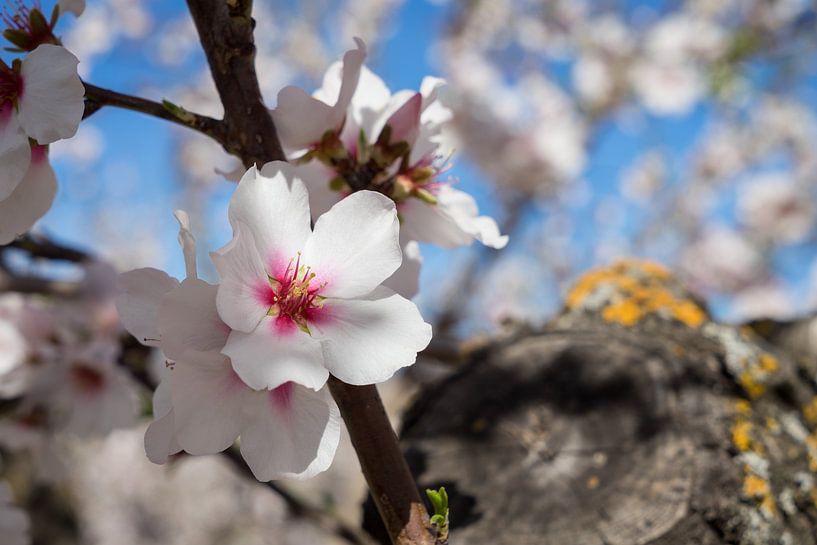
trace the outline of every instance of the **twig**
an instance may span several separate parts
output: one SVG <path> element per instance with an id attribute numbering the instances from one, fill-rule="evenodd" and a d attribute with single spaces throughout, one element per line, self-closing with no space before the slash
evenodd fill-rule
<path id="1" fill-rule="evenodd" d="M 82 292 L 82 287 L 79 283 L 61 281 L 57 281 L 36 277 L 0 276 L 0 293 L 9 292 L 28 294 L 40 294 L 67 298 L 78 297 Z"/>
<path id="2" fill-rule="evenodd" d="M 84 82 L 85 90 L 85 110 L 83 118 L 88 118 L 100 109 L 106 106 L 111 106 L 147 114 L 198 131 L 211 137 L 220 143 L 224 144 L 226 136 L 225 128 L 222 121 L 206 116 L 193 113 L 167 103 L 167 105 L 142 98 L 113 91 Z"/>
<path id="3" fill-rule="evenodd" d="M 373 541 L 363 532 L 346 524 L 326 511 L 315 507 L 274 482 L 260 483 L 276 493 L 284 500 L 291 514 L 295 516 L 307 519 L 326 532 L 333 534 L 355 545 L 373 545 Z M 252 480 L 256 479 L 236 448 L 232 447 L 222 453 L 234 466 L 240 472 Z"/>
<path id="4" fill-rule="evenodd" d="M 33 257 L 40 258 L 66 261 L 80 263 L 92 260 L 92 256 L 80 250 L 56 243 L 44 237 L 30 234 L 26 234 L 7 245 L 9 247 L 23 250 Z"/>

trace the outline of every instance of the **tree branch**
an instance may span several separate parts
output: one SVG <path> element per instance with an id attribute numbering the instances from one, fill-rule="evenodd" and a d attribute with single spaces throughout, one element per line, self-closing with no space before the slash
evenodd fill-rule
<path id="1" fill-rule="evenodd" d="M 187 0 L 188 5 L 225 111 L 224 122 L 227 128 L 227 151 L 241 158 L 246 167 L 274 160 L 286 160 L 272 118 L 261 97 L 254 63 L 255 51 L 253 34 L 254 22 L 251 16 L 252 0 Z M 330 377 L 329 386 L 348 428 L 364 475 L 393 542 L 399 545 L 433 545 L 435 541 L 428 514 L 404 459 L 397 439 L 384 410 L 376 386 L 353 387 Z"/>
<path id="2" fill-rule="evenodd" d="M 395 433 L 388 419 L 376 386 L 352 386 L 330 376 L 329 388 L 340 409 L 374 501 L 394 545 L 435 545 L 435 537 L 431 531 L 428 514 L 401 450 Z"/>
<path id="3" fill-rule="evenodd" d="M 189 112 L 181 108 L 169 106 L 142 98 L 113 91 L 84 82 L 85 90 L 85 110 L 83 118 L 88 118 L 104 106 L 111 106 L 147 114 L 197 131 L 207 135 L 224 145 L 226 137 L 225 127 L 222 121 L 209 117 Z"/>
<path id="4" fill-rule="evenodd" d="M 42 236 L 33 235 L 29 233 L 20 237 L 9 243 L 6 247 L 19 249 L 26 252 L 33 257 L 81 263 L 92 260 L 92 256 L 82 251 L 56 243 Z"/>
<path id="5" fill-rule="evenodd" d="M 214 81 L 225 111 L 224 120 L 227 136 L 223 145 L 228 152 L 241 158 L 245 166 L 260 165 L 273 160 L 286 160 L 271 116 L 262 99 L 255 69 L 254 21 L 251 16 L 252 0 L 186 0 L 195 23 Z"/>

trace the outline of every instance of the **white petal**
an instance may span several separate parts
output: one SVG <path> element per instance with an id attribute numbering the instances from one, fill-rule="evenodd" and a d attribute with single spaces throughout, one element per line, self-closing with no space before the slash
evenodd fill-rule
<path id="1" fill-rule="evenodd" d="M 362 41 L 356 40 L 358 48 L 347 52 L 344 56 L 342 65 L 332 65 L 324 80 L 325 89 L 316 93 L 316 97 L 310 96 L 300 88 L 289 86 L 281 90 L 278 95 L 276 108 L 271 112 L 280 138 L 285 148 L 293 150 L 301 150 L 318 143 L 326 131 L 339 129 L 343 121 L 357 86 L 362 64 L 366 54 L 365 46 Z M 328 104 L 334 100 L 333 106 Z"/>
<path id="2" fill-rule="evenodd" d="M 179 229 L 178 240 L 183 252 L 187 278 L 197 278 L 196 252 L 196 242 L 194 237 L 190 228 L 190 221 L 189 216 L 185 210 L 175 210 L 174 215 L 179 225 Z"/>
<path id="3" fill-rule="evenodd" d="M 86 4 L 85 0 L 58 0 L 58 3 L 61 13 L 65 13 L 69 12 L 73 13 L 77 18 L 84 12 Z"/>
<path id="4" fill-rule="evenodd" d="M 410 299 L 417 293 L 419 286 L 419 276 L 423 260 L 420 251 L 419 244 L 415 241 L 409 241 L 402 244 L 403 252 L 403 260 L 401 265 L 393 275 L 383 282 L 383 286 L 392 290 L 404 297 Z"/>
<path id="5" fill-rule="evenodd" d="M 248 332 L 253 331 L 270 308 L 264 301 L 263 296 L 268 286 L 268 277 L 250 230 L 243 223 L 235 226 L 235 236 L 225 247 L 210 254 L 221 280 L 217 293 L 217 306 L 220 317 L 232 329 Z"/>
<path id="6" fill-rule="evenodd" d="M 475 239 L 490 247 L 501 249 L 507 244 L 508 237 L 500 234 L 495 221 L 487 216 L 478 216 L 477 206 L 473 198 L 466 193 L 446 186 L 441 186 L 437 195 L 438 203 L 433 206 L 417 199 L 408 199 L 401 204 L 400 212 L 404 221 L 402 227 L 406 238 L 432 243 L 445 248 L 452 248 L 469 244 Z"/>
<path id="7" fill-rule="evenodd" d="M 340 433 L 340 416 L 337 407 L 325 391 L 316 392 L 294 384 L 287 384 L 274 391 L 256 393 L 258 407 L 252 412 L 256 415 L 251 424 L 241 433 L 241 452 L 256 478 L 261 481 L 285 478 L 307 479 L 327 469 L 331 464 L 338 445 Z"/>
<path id="8" fill-rule="evenodd" d="M 287 382 L 295 382 L 316 391 L 323 386 L 328 378 L 328 372 L 324 366 L 320 344 L 312 339 L 307 334 L 297 330 L 282 334 L 275 329 L 275 318 L 265 318 L 254 332 L 247 334 L 236 330 L 231 333 L 222 353 L 230 357 L 232 365 L 236 372 L 247 385 L 256 390 L 273 389 Z"/>
<path id="9" fill-rule="evenodd" d="M 144 437 L 144 444 L 146 455 L 151 462 L 157 464 L 163 464 L 167 462 L 169 456 L 180 452 L 181 448 L 175 438 L 175 420 L 174 413 L 171 409 L 171 411 L 162 416 L 157 418 L 149 424 Z"/>
<path id="10" fill-rule="evenodd" d="M 183 360 L 177 361 L 171 374 L 171 394 L 174 412 L 175 432 L 179 445 L 186 451 L 192 454 L 211 454 L 224 450 L 234 443 L 244 423 L 244 408 L 248 393 L 252 393 L 235 373 L 230 365 L 229 360 L 217 352 L 203 352 L 187 351 Z"/>
<path id="11" fill-rule="evenodd" d="M 393 201 L 379 193 L 359 190 L 336 204 L 317 220 L 313 234 L 306 243 L 302 259 L 314 269 L 320 280 L 327 283 L 321 295 L 344 298 L 365 295 L 378 286 L 399 267 L 402 257 L 398 238 L 399 226 Z"/>
<path id="12" fill-rule="evenodd" d="M 161 270 L 150 268 L 143 268 L 126 272 L 120 275 L 118 281 L 118 294 L 115 300 L 116 307 L 123 325 L 139 342 L 148 346 L 158 347 L 161 336 L 159 326 L 159 313 L 162 297 L 171 290 L 178 286 L 179 282 Z"/>
<path id="13" fill-rule="evenodd" d="M 27 135 L 35 139 L 40 144 L 47 144 L 75 135 L 84 111 L 84 88 L 77 73 L 78 61 L 75 56 L 62 47 L 44 43 L 26 56 L 22 63 L 21 75 L 23 80 L 24 89 L 18 105 L 18 115 L 21 126 Z"/>
<path id="14" fill-rule="evenodd" d="M 330 299 L 324 303 L 329 318 L 315 325 L 315 338 L 321 341 L 326 366 L 332 375 L 347 383 L 356 385 L 373 384 L 387 380 L 399 369 L 414 363 L 418 352 L 424 349 L 431 340 L 431 326 L 424 322 L 415 304 L 385 288 L 380 288 L 365 299 L 348 300 Z"/>
<path id="15" fill-rule="evenodd" d="M 376 140 L 375 126 L 383 111 L 387 106 L 391 97 L 391 92 L 380 78 L 364 65 L 361 69 L 358 85 L 351 104 L 352 124 L 347 118 L 347 123 L 350 127 L 349 136 L 354 139 L 358 137 L 357 132 L 361 127 L 370 141 Z M 344 135 L 348 130 L 344 128 Z"/>
<path id="16" fill-rule="evenodd" d="M 31 159 L 31 149 L 27 137 L 22 131 L 12 110 L 11 106 L 0 107 L 0 163 L 2 167 L 0 171 L 0 201 L 7 198 L 21 182 L 28 170 Z"/>
<path id="17" fill-rule="evenodd" d="M 27 231 L 49 210 L 56 194 L 57 188 L 56 176 L 44 155 L 40 158 L 34 157 L 25 176 L 10 196 L 0 202 L 0 244 L 6 244 Z M 34 155 L 45 153 L 35 150 Z"/>
<path id="18" fill-rule="evenodd" d="M 276 267 L 285 266 L 303 247 L 310 233 L 310 223 L 309 196 L 303 183 L 297 176 L 293 166 L 281 161 L 276 161 L 265 164 L 260 173 L 253 166 L 243 177 L 230 201 L 229 210 L 229 217 L 234 229 L 237 222 L 243 223 L 250 228 L 264 265 Z"/>
<path id="19" fill-rule="evenodd" d="M 401 92 L 395 94 L 386 110 L 381 117 L 382 126 L 376 126 L 374 129 L 378 135 L 386 125 L 391 127 L 391 133 L 390 142 L 394 143 L 404 141 L 413 144 L 416 139 L 419 130 L 422 107 L 422 94 L 412 92 Z"/>
<path id="20" fill-rule="evenodd" d="M 188 278 L 177 288 L 166 293 L 162 299 L 159 314 L 159 328 L 161 335 L 161 349 L 171 361 L 180 359 L 186 350 L 191 349 L 199 351 L 222 350 L 231 329 L 220 319 L 215 301 L 219 287 L 195 278 Z"/>
<path id="21" fill-rule="evenodd" d="M 317 219 L 321 215 L 325 213 L 344 196 L 340 192 L 333 190 L 329 187 L 329 182 L 335 177 L 335 173 L 328 167 L 318 161 L 311 161 L 308 163 L 296 166 L 295 175 L 302 180 L 309 193 L 309 199 L 311 215 L 313 219 Z"/>

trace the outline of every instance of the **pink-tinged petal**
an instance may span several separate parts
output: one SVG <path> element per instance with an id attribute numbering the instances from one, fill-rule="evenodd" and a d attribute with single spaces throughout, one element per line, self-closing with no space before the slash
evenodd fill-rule
<path id="1" fill-rule="evenodd" d="M 420 117 L 422 105 L 422 95 L 419 93 L 414 93 L 411 97 L 396 110 L 386 121 L 386 125 L 391 127 L 391 136 L 390 141 L 393 143 L 404 141 L 413 144 L 417 137 L 420 125 Z"/>
<path id="2" fill-rule="evenodd" d="M 175 428 L 174 413 L 172 407 L 170 380 L 162 380 L 154 392 L 153 397 L 153 412 L 154 420 L 147 428 L 144 440 L 145 451 L 149 460 L 157 464 L 164 464 L 170 455 L 178 453 L 181 449 L 175 439 Z"/>
<path id="3" fill-rule="evenodd" d="M 265 264 L 269 266 L 271 261 L 280 261 L 283 266 L 301 250 L 311 232 L 310 225 L 309 195 L 302 181 L 297 177 L 296 170 L 292 165 L 279 161 L 266 163 L 260 172 L 254 167 L 248 170 L 242 179 L 231 199 L 229 207 L 229 217 L 234 229 L 237 222 L 243 223 L 251 230 L 259 253 Z"/>
<path id="4" fill-rule="evenodd" d="M 321 341 L 325 364 L 332 375 L 349 384 L 359 385 L 379 383 L 389 379 L 398 369 L 414 364 L 417 354 L 427 346 L 432 336 L 431 326 L 425 322 L 415 304 L 386 288 L 381 287 L 366 298 L 350 300 L 330 299 L 324 303 L 329 317 L 314 326 L 313 336 Z"/>
<path id="5" fill-rule="evenodd" d="M 27 135 L 35 139 L 40 144 L 47 144 L 75 135 L 84 111 L 84 88 L 77 73 L 78 59 L 63 47 L 44 43 L 26 56 L 22 63 L 21 75 L 23 80 L 23 92 L 18 104 L 18 116 L 20 124 Z"/>
<path id="6" fill-rule="evenodd" d="M 399 121 L 404 126 L 398 127 L 398 131 L 405 131 L 405 127 L 413 116 L 415 110 L 418 110 L 421 105 L 421 96 L 418 103 L 413 101 L 419 100 L 415 97 L 419 94 L 414 91 L 405 90 L 397 92 L 391 96 L 387 104 L 377 114 L 371 126 L 365 128 L 367 134 L 372 141 L 377 140 L 383 129 L 392 119 L 397 113 L 406 108 L 398 117 L 395 121 Z M 399 141 L 392 136 L 390 142 L 395 142 Z M 416 117 L 419 119 L 419 112 Z M 408 142 L 412 144 L 413 140 Z"/>
<path id="7" fill-rule="evenodd" d="M 55 174 L 40 148 L 35 148 L 32 152 L 32 161 L 26 174 L 10 196 L 0 202 L 0 245 L 9 243 L 18 236 L 28 231 L 50 208 L 57 191 L 57 183 Z"/>
<path id="8" fill-rule="evenodd" d="M 179 229 L 178 240 L 183 252 L 187 278 L 197 278 L 196 252 L 196 242 L 194 237 L 190 228 L 190 221 L 189 216 L 185 210 L 175 210 L 174 215 L 179 225 Z"/>
<path id="9" fill-rule="evenodd" d="M 153 464 L 165 464 L 170 456 L 179 452 L 182 450 L 175 438 L 175 426 L 174 413 L 172 410 L 163 416 L 157 418 L 150 423 L 145 433 L 144 442 L 144 446 L 147 457 Z"/>
<path id="10" fill-rule="evenodd" d="M 296 479 L 308 479 L 325 470 L 331 465 L 339 442 L 340 430 L 340 415 L 337 407 L 325 391 L 316 392 L 292 383 L 287 383 L 275 390 L 256 393 L 256 407 L 253 411 L 255 418 L 241 434 L 241 452 L 259 482 L 285 478 Z"/>
<path id="11" fill-rule="evenodd" d="M 28 139 L 22 130 L 13 112 L 11 105 L 0 106 L 0 166 L 0 201 L 9 197 L 23 179 L 29 167 L 31 160 L 31 150 Z"/>
<path id="12" fill-rule="evenodd" d="M 227 358 L 216 352 L 202 352 L 188 351 L 182 360 L 177 361 L 170 375 L 176 437 L 180 446 L 190 454 L 211 454 L 224 450 L 233 444 L 245 423 L 245 406 L 250 390 L 234 372 Z"/>
<path id="13" fill-rule="evenodd" d="M 221 350 L 226 342 L 230 329 L 221 319 L 218 313 L 216 302 L 218 287 L 195 278 L 188 278 L 176 289 L 169 291 L 162 299 L 159 314 L 159 329 L 161 333 L 161 349 L 170 360 L 181 359 L 185 351 L 191 349 L 199 351 Z"/>
<path id="14" fill-rule="evenodd" d="M 477 204 L 472 197 L 466 193 L 442 185 L 436 195 L 438 202 L 433 206 L 417 199 L 409 199 L 403 202 L 400 211 L 403 219 L 402 233 L 406 238 L 435 244 L 444 248 L 453 248 L 471 244 L 472 240 L 477 240 L 487 246 L 498 249 L 504 248 L 508 241 L 508 236 L 500 234 L 498 226 L 494 220 L 486 216 L 478 216 Z"/>
<path id="15" fill-rule="evenodd" d="M 86 5 L 86 0 L 58 0 L 58 4 L 61 14 L 72 12 L 77 18 L 84 12 Z"/>
<path id="16" fill-rule="evenodd" d="M 159 313 L 162 297 L 175 288 L 179 287 L 179 282 L 168 275 L 163 271 L 151 268 L 144 268 L 125 272 L 118 277 L 118 294 L 115 300 L 116 307 L 123 325 L 139 342 L 147 346 L 159 347 L 161 338 L 161 334 L 159 326 Z"/>
<path id="17" fill-rule="evenodd" d="M 409 300 L 415 296 L 419 288 L 419 276 L 423 260 L 420 251 L 419 244 L 415 241 L 409 241 L 402 244 L 403 252 L 403 260 L 401 265 L 393 275 L 383 282 L 383 286 L 392 290 Z"/>
<path id="18" fill-rule="evenodd" d="M 220 318 L 232 329 L 248 332 L 253 331 L 268 311 L 270 306 L 266 297 L 269 286 L 267 274 L 261 258 L 258 253 L 251 231 L 242 222 L 235 225 L 235 237 L 225 246 L 216 252 L 211 252 L 211 257 L 219 274 L 221 281 L 218 287 L 216 303 Z"/>
<path id="19" fill-rule="evenodd" d="M 328 372 L 324 366 L 320 344 L 298 329 L 281 331 L 276 327 L 276 318 L 265 318 L 254 332 L 247 334 L 236 330 L 231 333 L 222 352 L 229 357 L 236 372 L 247 385 L 256 390 L 273 389 L 287 382 L 294 382 L 314 390 L 320 389 L 328 379 Z"/>
<path id="20" fill-rule="evenodd" d="M 303 262 L 311 266 L 321 282 L 326 282 L 325 288 L 321 290 L 321 296 L 349 298 L 364 295 L 372 291 L 394 272 L 400 265 L 402 258 L 398 237 L 399 227 L 394 203 L 382 194 L 370 191 L 358 191 L 339 202 L 317 220 L 313 234 L 306 243 L 303 254 Z"/>

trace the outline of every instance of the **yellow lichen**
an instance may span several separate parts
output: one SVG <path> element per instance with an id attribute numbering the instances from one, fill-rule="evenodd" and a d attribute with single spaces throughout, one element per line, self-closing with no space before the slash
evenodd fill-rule
<path id="1" fill-rule="evenodd" d="M 768 353 L 760 354 L 759 363 L 760 367 L 764 372 L 768 373 L 772 373 L 776 372 L 779 368 L 779 364 L 778 359 Z"/>
<path id="2" fill-rule="evenodd" d="M 738 413 L 744 415 L 749 415 L 751 412 L 751 404 L 746 400 L 740 399 L 735 402 L 735 408 Z"/>
<path id="3" fill-rule="evenodd" d="M 671 308 L 673 317 L 690 327 L 694 328 L 699 326 L 706 320 L 706 316 L 703 310 L 697 305 L 691 301 L 687 300 L 682 300 L 676 302 Z"/>
<path id="4" fill-rule="evenodd" d="M 741 452 L 749 451 L 752 444 L 751 432 L 752 430 L 752 423 L 744 419 L 738 419 L 733 425 L 731 431 L 732 441 L 736 448 Z"/>
<path id="5" fill-rule="evenodd" d="M 766 390 L 765 385 L 757 381 L 751 372 L 745 371 L 739 375 L 738 380 L 745 392 L 752 398 L 757 398 L 764 394 Z"/>
<path id="6" fill-rule="evenodd" d="M 606 320 L 612 322 L 617 322 L 625 326 L 631 326 L 639 321 L 643 314 L 643 310 L 632 300 L 626 300 L 613 304 L 604 308 L 602 312 L 602 317 Z"/>
<path id="7" fill-rule="evenodd" d="M 752 473 L 748 473 L 745 478 L 743 485 L 744 494 L 750 498 L 761 498 L 769 494 L 770 490 L 768 481 Z"/>
<path id="8" fill-rule="evenodd" d="M 817 424 L 817 396 L 814 396 L 809 403 L 804 406 L 803 410 L 803 414 L 807 422 L 813 426 Z"/>

